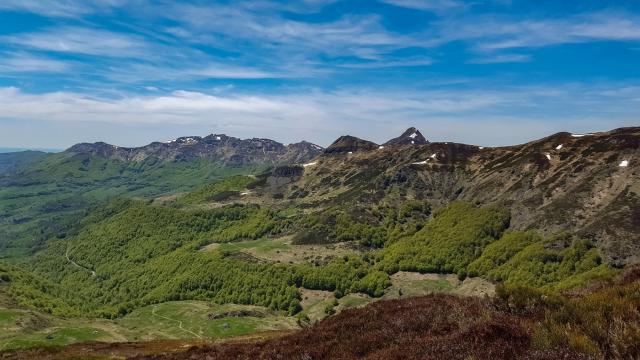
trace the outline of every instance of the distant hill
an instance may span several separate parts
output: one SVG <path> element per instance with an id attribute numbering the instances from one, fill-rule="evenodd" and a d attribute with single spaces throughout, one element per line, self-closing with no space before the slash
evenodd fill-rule
<path id="1" fill-rule="evenodd" d="M 54 153 L 62 151 L 61 149 L 51 149 L 31 148 L 12 148 L 0 147 L 0 153 L 10 153 L 15 152 L 32 151 L 36 151 L 48 153 Z"/>
<path id="2" fill-rule="evenodd" d="M 19 151 L 15 152 L 0 152 L 0 175 L 5 172 L 16 169 L 29 163 L 34 162 L 47 156 L 46 152 L 34 151 Z"/>

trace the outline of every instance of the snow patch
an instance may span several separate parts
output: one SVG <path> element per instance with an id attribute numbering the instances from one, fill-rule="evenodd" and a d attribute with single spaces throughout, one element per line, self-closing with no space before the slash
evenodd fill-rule
<path id="1" fill-rule="evenodd" d="M 220 136 L 216 136 L 215 138 L 218 142 L 219 140 L 220 142 L 221 138 Z"/>
<path id="2" fill-rule="evenodd" d="M 317 145 L 313 144 L 312 146 L 316 149 L 318 150 L 322 150 L 323 148 Z"/>
<path id="3" fill-rule="evenodd" d="M 619 167 L 628 167 L 629 163 L 629 161 L 628 160 L 624 160 L 620 162 Z"/>
<path id="4" fill-rule="evenodd" d="M 551 155 L 547 153 L 546 155 L 545 153 L 546 158 L 549 160 L 551 160 Z"/>
<path id="5" fill-rule="evenodd" d="M 304 166 L 305 168 L 311 166 L 313 166 L 317 164 L 317 162 L 313 162 L 309 163 L 303 164 L 303 168 Z"/>
<path id="6" fill-rule="evenodd" d="M 414 165 L 425 165 L 427 164 L 427 160 L 425 160 L 423 161 L 411 163 Z"/>
<path id="7" fill-rule="evenodd" d="M 555 147 L 557 148 L 554 149 L 558 150 L 562 149 L 563 145 L 564 144 L 561 144 Z"/>
<path id="8" fill-rule="evenodd" d="M 353 154 L 353 152 L 351 151 L 349 151 L 348 154 Z"/>
<path id="9" fill-rule="evenodd" d="M 411 141 L 411 144 L 415 144 L 415 141 Z"/>
<path id="10" fill-rule="evenodd" d="M 417 133 L 414 132 L 414 133 L 409 136 L 410 138 L 415 139 L 417 137 Z"/>
<path id="11" fill-rule="evenodd" d="M 380 150 L 384 149 L 384 146 L 379 146 L 378 149 Z"/>
<path id="12" fill-rule="evenodd" d="M 571 134 L 572 137 L 577 138 L 588 136 L 594 135 L 592 133 L 588 133 L 586 134 Z"/>
<path id="13" fill-rule="evenodd" d="M 435 159 L 437 159 L 437 154 L 435 153 L 431 155 L 430 158 Z"/>
<path id="14" fill-rule="evenodd" d="M 180 142 L 185 143 L 189 145 L 189 144 L 193 144 L 198 143 L 198 140 L 191 137 L 187 137 L 189 138 L 180 139 Z"/>
<path id="15" fill-rule="evenodd" d="M 480 145 L 479 150 L 483 150 L 484 148 L 485 147 L 481 146 Z"/>
<path id="16" fill-rule="evenodd" d="M 246 191 L 248 192 L 243 192 L 239 194 L 242 196 L 246 196 L 250 194 L 250 192 Z"/>

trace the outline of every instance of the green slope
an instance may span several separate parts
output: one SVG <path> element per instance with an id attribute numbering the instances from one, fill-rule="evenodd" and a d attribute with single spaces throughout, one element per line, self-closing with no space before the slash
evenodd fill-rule
<path id="1" fill-rule="evenodd" d="M 153 197 L 164 194 L 172 194 L 190 190 L 199 185 L 235 174 L 248 174 L 264 170 L 260 166 L 226 167 L 201 159 L 194 159 L 189 161 L 163 162 L 156 159 L 149 159 L 143 162 L 127 162 L 95 156 L 64 153 L 42 155 L 38 153 L 33 159 L 13 162 L 22 164 L 13 171 L 0 174 L 0 259 L 13 259 L 23 257 L 42 248 L 50 238 L 65 238 L 73 228 L 72 224 L 85 215 L 87 209 L 101 202 L 117 196 L 138 197 Z"/>
<path id="2" fill-rule="evenodd" d="M 199 199 L 204 190 L 224 191 L 232 185 L 239 190 L 249 179 L 234 178 L 215 185 L 208 185 L 173 201 L 158 204 L 137 200 L 117 200 L 97 208 L 77 224 L 76 233 L 49 243 L 46 248 L 19 268 L 5 266 L 11 284 L 9 292 L 21 304 L 58 315 L 119 317 L 141 306 L 175 300 L 210 300 L 215 302 L 257 305 L 296 314 L 301 298 L 297 287 L 333 291 L 339 297 L 351 292 L 360 292 L 379 297 L 390 286 L 389 275 L 399 271 L 457 273 L 462 278 L 469 272 L 492 280 L 544 288 L 579 286 L 591 278 L 608 278 L 616 272 L 601 263 L 597 250 L 589 242 L 571 237 L 544 238 L 533 233 L 504 232 L 508 227 L 509 214 L 505 209 L 494 207 L 478 207 L 459 201 L 436 210 L 432 218 L 419 226 L 413 222 L 420 218 L 414 211 L 430 213 L 429 206 L 381 212 L 380 229 L 394 229 L 399 238 L 388 242 L 381 249 L 363 247 L 359 255 L 349 255 L 320 263 L 311 261 L 300 264 L 265 263 L 249 257 L 238 247 L 200 251 L 207 244 L 259 239 L 266 243 L 272 237 L 309 231 L 310 218 L 316 219 L 317 213 L 299 213 L 292 216 L 288 207 L 280 209 L 238 204 L 212 208 L 195 206 L 184 199 Z M 352 217 L 351 226 L 345 224 L 336 227 L 332 236 L 344 237 L 367 245 L 371 234 L 353 230 L 361 229 L 363 218 Z"/>

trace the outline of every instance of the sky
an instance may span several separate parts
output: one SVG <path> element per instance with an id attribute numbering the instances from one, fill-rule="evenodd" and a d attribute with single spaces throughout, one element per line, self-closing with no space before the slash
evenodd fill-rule
<path id="1" fill-rule="evenodd" d="M 243 138 L 264 137 L 287 143 L 307 140 L 326 147 L 340 135 L 348 134 L 379 142 L 395 137 L 408 127 L 415 126 L 431 141 L 454 141 L 488 146 L 518 144 L 560 131 L 589 132 L 640 125 L 640 1 L 540 0 L 403 0 L 195 1 L 129 0 L 1 0 L 0 5 L 0 147 L 66 148 L 77 142 L 103 141 L 122 146 L 138 146 L 181 136 L 220 133 Z"/>

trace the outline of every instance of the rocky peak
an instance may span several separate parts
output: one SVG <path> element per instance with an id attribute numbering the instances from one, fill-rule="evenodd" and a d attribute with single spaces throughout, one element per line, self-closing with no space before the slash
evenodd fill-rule
<path id="1" fill-rule="evenodd" d="M 324 148 L 315 144 L 305 141 L 296 143 L 290 144 L 286 146 L 284 155 L 282 157 L 285 162 L 291 164 L 299 164 L 304 163 L 314 158 L 323 152 Z"/>
<path id="2" fill-rule="evenodd" d="M 325 150 L 326 154 L 342 153 L 346 153 L 360 151 L 367 151 L 377 149 L 378 145 L 370 141 L 365 140 L 355 137 L 346 135 L 348 136 L 341 136 Z"/>
<path id="3" fill-rule="evenodd" d="M 414 127 L 410 127 L 400 136 L 390 140 L 384 144 L 385 146 L 396 145 L 418 145 L 427 144 L 428 142 L 425 137 L 421 134 L 419 130 Z"/>

